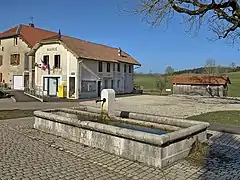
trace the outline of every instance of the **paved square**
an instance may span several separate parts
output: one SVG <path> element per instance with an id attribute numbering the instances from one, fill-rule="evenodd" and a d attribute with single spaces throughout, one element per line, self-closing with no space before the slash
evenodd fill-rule
<path id="1" fill-rule="evenodd" d="M 108 180 L 115 179 L 119 180 L 123 179 L 151 179 L 176 180 L 211 179 L 232 179 L 236 180 L 240 179 L 240 136 L 235 135 L 212 132 L 210 152 L 205 158 L 205 162 L 200 165 L 188 160 L 181 161 L 168 168 L 162 170 L 146 166 L 142 164 L 127 160 L 111 154 L 106 153 L 98 149 L 87 147 L 77 143 L 65 139 L 40 132 L 32 128 L 33 122 L 33 118 L 24 118 L 24 119 L 0 121 L 0 179 L 89 179 L 104 179 Z"/>
<path id="2" fill-rule="evenodd" d="M 52 179 L 88 179 L 109 180 L 113 179 L 122 180 L 128 179 L 171 180 L 191 180 L 198 179 L 202 180 L 219 179 L 225 180 L 229 179 L 236 180 L 240 180 L 240 136 L 223 133 L 211 132 L 213 135 L 210 139 L 210 148 L 203 162 L 199 164 L 193 161 L 185 160 L 180 161 L 172 166 L 161 170 L 135 162 L 127 160 L 91 147 L 87 147 L 69 140 L 41 132 L 33 129 L 33 118 L 22 118 L 24 119 L 0 121 L 0 179 Z M 138 112 L 143 112 L 167 116 L 172 116 L 185 118 L 185 117 L 205 112 L 228 109 L 231 110 L 240 110 L 240 105 L 238 100 L 220 100 L 208 98 L 184 97 L 170 97 L 148 96 L 135 96 L 135 97 L 116 98 L 116 109 Z M 95 101 L 90 101 L 80 103 L 99 107 L 99 104 L 96 105 Z M 54 107 L 54 104 L 41 104 L 49 108 Z M 63 107 L 68 107 L 72 105 L 70 104 L 62 104 Z M 27 105 L 35 108 L 33 105 Z"/>
<path id="3" fill-rule="evenodd" d="M 151 114 L 156 114 L 162 116 L 169 116 L 181 118 L 186 118 L 186 117 L 195 115 L 212 111 L 227 110 L 240 110 L 240 100 L 232 100 L 212 98 L 188 96 L 178 96 L 180 97 L 172 96 L 161 96 L 139 95 L 141 96 L 136 96 L 116 98 L 116 109 L 121 110 L 125 110 L 135 112 L 139 112 L 143 113 L 143 112 Z M 96 104 L 96 101 L 88 101 L 84 102 L 80 102 L 80 104 L 94 106 L 100 108 L 100 103 Z"/>

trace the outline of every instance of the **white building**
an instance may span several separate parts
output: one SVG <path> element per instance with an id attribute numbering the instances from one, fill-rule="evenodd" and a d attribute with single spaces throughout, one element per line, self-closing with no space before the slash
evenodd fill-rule
<path id="1" fill-rule="evenodd" d="M 133 89 L 133 77 L 134 65 L 140 65 L 135 59 L 120 49 L 93 43 L 66 36 L 63 36 L 59 33 L 58 35 L 43 40 L 36 44 L 27 55 L 35 57 L 35 77 L 30 79 L 35 79 L 35 87 L 39 87 L 43 92 L 45 96 L 51 96 L 55 97 L 58 96 L 59 85 L 66 84 L 66 97 L 76 99 L 80 98 L 95 97 L 99 96 L 102 89 L 107 88 L 112 88 L 118 93 L 131 93 Z M 41 67 L 44 64 L 49 64 L 49 68 L 44 71 Z"/>
<path id="2" fill-rule="evenodd" d="M 45 30 L 37 28 L 35 28 L 33 24 L 25 25 L 20 24 L 15 26 L 0 33 L 0 84 L 2 83 L 6 84 L 9 88 L 17 90 L 22 90 L 29 85 L 34 86 L 28 82 L 33 80 L 28 78 L 34 74 L 34 70 L 32 70 L 30 66 L 32 59 L 28 58 L 27 54 L 36 43 L 41 40 L 58 34 L 58 33 Z"/>

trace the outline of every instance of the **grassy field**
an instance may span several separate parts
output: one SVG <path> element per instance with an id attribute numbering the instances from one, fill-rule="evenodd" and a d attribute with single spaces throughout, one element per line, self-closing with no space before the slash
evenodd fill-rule
<path id="1" fill-rule="evenodd" d="M 158 77 L 153 75 L 135 75 L 134 78 L 134 84 L 136 84 L 142 86 L 144 90 L 144 92 L 149 93 L 158 93 L 158 91 L 155 86 L 156 85 L 156 81 Z M 229 96 L 234 97 L 240 97 L 240 72 L 236 72 L 232 73 L 229 73 L 230 81 L 231 79 L 232 84 L 229 85 Z M 171 79 L 171 77 L 169 77 L 168 83 L 166 88 L 172 88 Z"/>
<path id="2" fill-rule="evenodd" d="M 223 111 L 211 112 L 202 114 L 195 116 L 189 117 L 186 119 L 194 120 L 203 121 L 211 123 L 229 124 L 234 125 L 240 125 L 240 111 L 236 111 L 232 110 L 234 111 Z"/>

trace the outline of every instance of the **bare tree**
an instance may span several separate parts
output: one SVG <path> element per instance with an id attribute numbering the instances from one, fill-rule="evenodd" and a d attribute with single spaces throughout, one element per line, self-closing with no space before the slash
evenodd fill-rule
<path id="1" fill-rule="evenodd" d="M 215 69 L 216 71 L 216 63 L 214 59 L 210 59 L 206 60 L 205 66 L 205 70 L 206 74 L 211 75 L 215 75 L 216 74 Z"/>
<path id="2" fill-rule="evenodd" d="M 230 66 L 232 69 L 236 68 L 236 65 L 233 61 L 230 65 Z"/>
<path id="3" fill-rule="evenodd" d="M 203 23 L 208 25 L 209 29 L 215 33 L 215 39 L 227 38 L 228 37 L 234 41 L 238 38 L 240 34 L 239 30 L 240 24 L 240 10 L 239 1 L 235 0 L 139 0 L 140 4 L 139 5 L 140 7 L 137 12 L 143 14 L 146 20 L 153 25 L 157 25 L 165 20 L 170 21 L 176 12 L 177 13 L 180 14 L 187 18 L 186 22 L 190 23 L 190 30 L 195 26 L 198 31 Z"/>
<path id="4" fill-rule="evenodd" d="M 156 84 L 157 85 L 155 85 L 158 90 L 159 90 L 160 94 L 161 95 L 163 91 L 166 87 L 167 83 L 167 79 L 166 75 L 164 75 L 162 76 L 158 78 L 157 77 Z"/>
<path id="5" fill-rule="evenodd" d="M 166 75 L 170 76 L 174 73 L 174 69 L 170 66 L 167 66 L 165 70 L 165 74 L 168 74 Z"/>

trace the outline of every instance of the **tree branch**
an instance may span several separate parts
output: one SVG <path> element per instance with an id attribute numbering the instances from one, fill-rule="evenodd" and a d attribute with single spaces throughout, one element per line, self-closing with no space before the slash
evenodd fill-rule
<path id="1" fill-rule="evenodd" d="M 217 1 L 213 0 L 209 1 L 203 0 L 144 0 L 142 6 L 141 12 L 145 12 L 146 14 L 156 18 L 152 21 L 154 25 L 155 24 L 163 20 L 163 18 L 166 18 L 168 13 L 175 12 L 187 15 L 191 17 L 198 17 L 198 22 L 194 21 L 194 22 L 199 24 L 199 28 L 202 23 L 205 16 L 204 20 L 208 19 L 207 21 L 213 32 L 217 32 L 221 30 L 219 38 L 224 38 L 228 37 L 231 33 L 235 32 L 240 26 L 240 6 L 237 0 L 225 0 Z M 218 27 L 218 29 L 215 28 Z"/>

